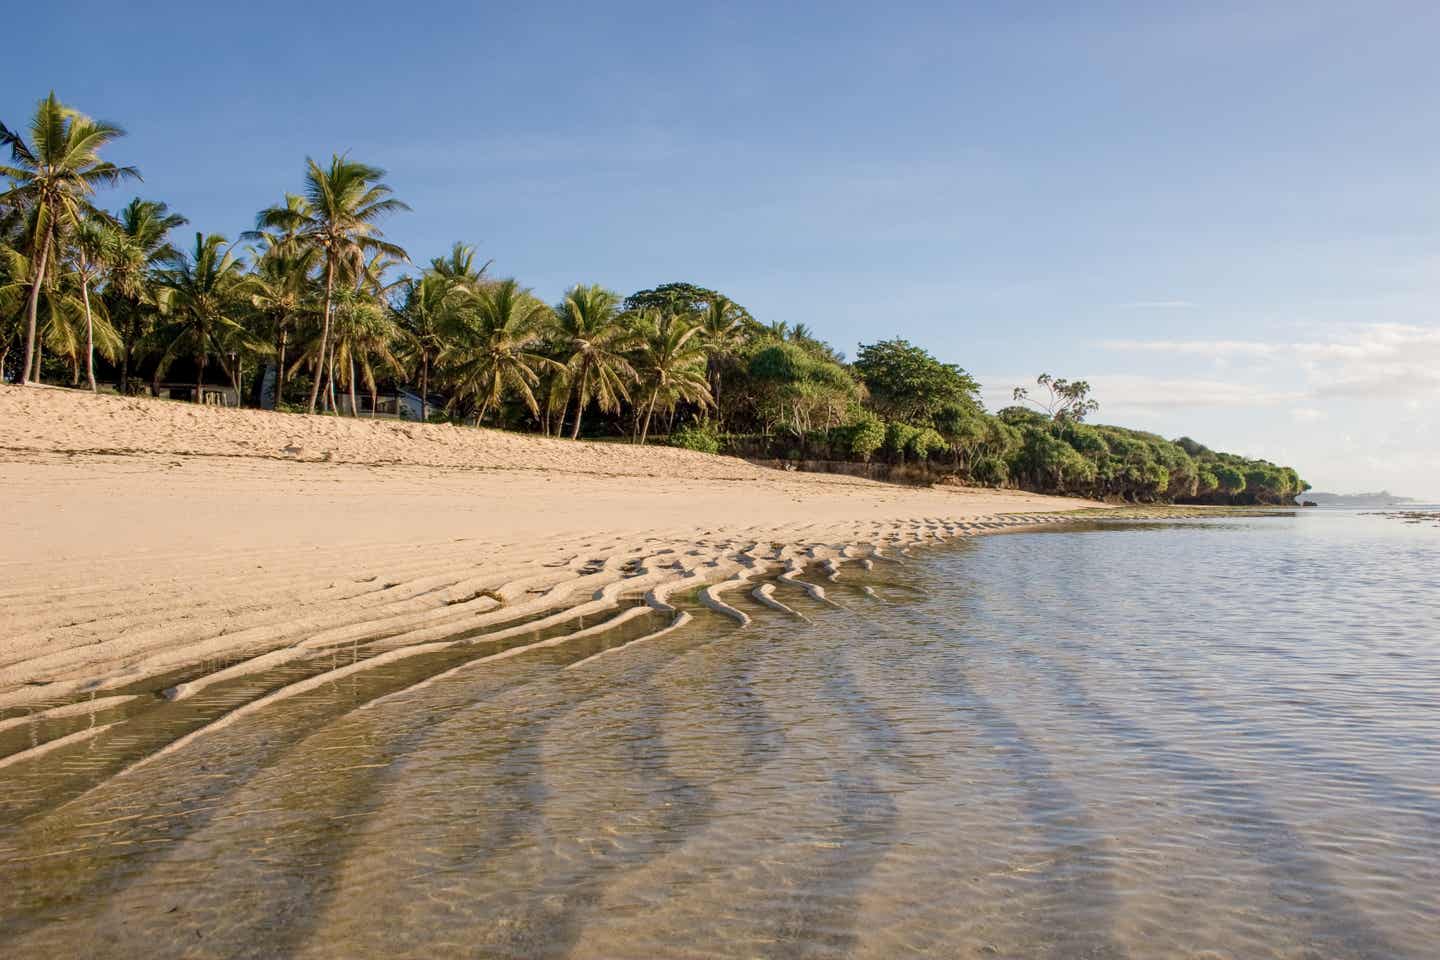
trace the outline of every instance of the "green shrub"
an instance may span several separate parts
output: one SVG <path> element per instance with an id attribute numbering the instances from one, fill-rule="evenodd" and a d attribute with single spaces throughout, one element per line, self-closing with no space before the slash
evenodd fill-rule
<path id="1" fill-rule="evenodd" d="M 886 428 L 884 423 L 872 413 L 862 410 L 856 413 L 850 423 L 832 430 L 832 445 L 845 456 L 863 462 L 868 462 L 874 453 L 884 445 L 886 437 Z"/>
<path id="2" fill-rule="evenodd" d="M 944 451 L 948 445 L 942 436 L 935 430 L 928 428 L 924 428 L 917 431 L 908 441 L 906 445 L 906 453 L 920 460 L 927 460 L 931 455 Z"/>
<path id="3" fill-rule="evenodd" d="M 989 455 L 980 458 L 976 461 L 971 471 L 972 479 L 979 484 L 995 487 L 1003 486 L 1009 479 L 1009 471 L 1008 466 L 1004 458 L 997 455 Z"/>
<path id="4" fill-rule="evenodd" d="M 688 424 L 676 430 L 671 436 L 669 442 L 673 446 L 705 453 L 718 454 L 722 444 L 720 435 L 715 426 L 708 421 L 701 422 Z"/>

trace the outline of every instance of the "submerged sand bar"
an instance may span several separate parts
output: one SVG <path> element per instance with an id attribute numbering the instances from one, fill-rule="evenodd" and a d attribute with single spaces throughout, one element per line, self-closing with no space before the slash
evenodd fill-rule
<path id="1" fill-rule="evenodd" d="M 992 490 L 904 488 L 849 478 L 772 471 L 738 460 L 673 449 L 553 440 L 472 428 L 217 409 L 163 400 L 119 398 L 58 389 L 0 387 L 0 709 L 38 709 L 75 698 L 108 696 L 124 686 L 213 660 L 218 667 L 193 685 L 346 645 L 366 644 L 368 654 L 420 649 L 588 611 L 614 609 L 624 597 L 667 611 L 666 596 L 716 583 L 711 600 L 748 595 L 766 578 L 823 580 L 838 562 L 895 554 L 907 544 L 1041 519 L 1021 516 L 1095 506 L 1085 501 Z"/>

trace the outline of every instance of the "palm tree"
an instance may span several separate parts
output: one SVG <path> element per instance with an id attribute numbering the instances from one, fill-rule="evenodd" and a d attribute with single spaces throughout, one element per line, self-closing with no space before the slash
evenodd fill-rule
<path id="1" fill-rule="evenodd" d="M 641 428 L 640 445 L 645 444 L 653 414 L 659 402 L 665 404 L 664 409 L 671 410 L 680 401 L 699 403 L 703 406 L 711 403 L 711 393 L 707 383 L 705 365 L 707 353 L 701 326 L 688 324 L 683 318 L 645 313 L 642 319 L 644 338 L 637 351 L 636 366 L 641 381 L 648 388 L 649 396 Z"/>
<path id="2" fill-rule="evenodd" d="M 556 327 L 567 357 L 565 365 L 576 402 L 572 439 L 578 439 L 584 409 L 594 398 L 603 412 L 617 412 L 622 401 L 630 400 L 625 386 L 635 379 L 635 371 L 624 355 L 635 345 L 635 337 L 618 319 L 619 298 L 616 294 L 597 285 L 587 286 L 578 285 L 571 289 L 556 311 Z"/>
<path id="3" fill-rule="evenodd" d="M 744 336 L 748 315 L 743 309 L 721 294 L 707 303 L 700 319 L 700 326 L 707 349 L 707 369 L 711 398 L 718 412 L 721 396 L 722 367 L 734 354 Z"/>
<path id="4" fill-rule="evenodd" d="M 140 178 L 135 167 L 121 166 L 99 159 L 100 150 L 125 133 L 119 126 L 93 120 L 62 104 L 52 92 L 38 104 L 30 126 L 30 143 L 0 123 L 0 142 L 9 147 L 13 166 L 0 166 L 0 173 L 14 182 L 6 196 L 29 212 L 30 259 L 34 265 L 28 302 L 25 356 L 21 384 L 29 383 L 35 353 L 38 309 L 41 289 L 58 258 L 57 247 L 61 234 L 76 227 L 84 215 L 94 211 L 89 199 L 98 185 L 111 185 L 127 177 Z M 38 377 L 38 362 L 34 374 Z"/>
<path id="5" fill-rule="evenodd" d="M 366 254 L 381 253 L 404 260 L 407 254 L 399 246 L 386 242 L 376 224 L 385 215 L 411 208 L 393 197 L 391 188 L 382 182 L 386 172 L 336 154 L 326 170 L 308 158 L 303 204 L 271 208 L 257 215 L 257 228 L 292 232 L 296 245 L 316 249 L 324 259 L 325 285 L 324 308 L 315 379 L 312 384 L 306 412 L 314 413 L 322 379 L 330 370 L 329 344 L 336 282 L 355 278 L 361 272 Z"/>
<path id="6" fill-rule="evenodd" d="M 116 216 L 115 244 L 107 264 L 106 291 L 112 322 L 118 320 L 117 333 L 121 339 L 122 357 L 117 379 L 117 388 L 122 394 L 127 390 L 130 371 L 135 351 L 160 309 L 160 288 L 154 282 L 154 273 L 164 263 L 176 256 L 177 252 L 169 240 L 169 231 L 189 222 L 184 217 L 170 212 L 165 203 L 133 198 Z"/>
<path id="7" fill-rule="evenodd" d="M 456 388 L 450 404 L 467 397 L 479 405 L 475 425 L 480 425 L 490 408 L 499 404 L 507 389 L 518 393 L 532 413 L 538 415 L 538 406 L 534 392 L 541 368 L 558 365 L 534 350 L 545 326 L 552 318 L 550 308 L 519 286 L 515 280 L 507 279 L 467 295 L 465 304 L 455 313 L 451 334 L 454 340 L 441 356 Z"/>
<path id="8" fill-rule="evenodd" d="M 98 392 L 94 373 L 95 321 L 90 295 L 92 286 L 114 260 L 123 255 L 115 226 L 102 217 L 90 216 L 82 219 L 74 231 L 71 248 L 71 258 L 81 290 L 86 329 L 86 372 L 89 387 L 93 393 Z"/>
<path id="9" fill-rule="evenodd" d="M 459 285 L 477 289 L 485 279 L 485 275 L 494 260 L 488 261 L 478 267 L 475 266 L 476 252 L 474 247 L 456 240 L 448 256 L 432 258 L 430 272 Z"/>
<path id="10" fill-rule="evenodd" d="M 357 383 L 362 380 L 371 396 L 373 414 L 378 390 L 376 372 L 378 365 L 396 372 L 402 368 L 391 348 L 397 334 L 395 324 L 383 303 L 367 291 L 358 292 L 346 289 L 336 294 L 332 347 L 337 378 L 348 391 L 352 416 L 359 417 Z"/>
<path id="11" fill-rule="evenodd" d="M 103 303 L 95 302 L 89 317 L 93 322 L 87 326 L 87 312 L 78 269 L 67 269 L 56 274 L 45 284 L 37 301 L 37 331 L 34 367 L 39 371 L 45 345 L 70 360 L 74 384 L 79 382 L 80 354 L 88 339 L 110 360 L 118 354 L 119 339 L 109 322 Z M 32 261 L 13 247 L 5 250 L 7 281 L 0 289 L 0 308 L 27 300 L 33 284 Z"/>
<path id="12" fill-rule="evenodd" d="M 172 322 L 157 333 L 166 344 L 159 361 L 156 377 L 179 355 L 192 356 L 197 364 L 195 402 L 203 401 L 204 376 L 210 353 L 223 357 L 230 352 L 237 334 L 243 333 L 241 318 L 253 292 L 253 281 L 245 272 L 245 263 L 228 248 L 226 237 L 216 234 L 205 236 L 197 232 L 193 252 L 174 254 L 157 276 L 157 281 L 170 292 L 169 315 Z"/>
<path id="13" fill-rule="evenodd" d="M 272 341 L 276 362 L 275 401 L 283 402 L 287 368 L 286 364 L 290 335 L 297 321 L 313 308 L 311 274 L 318 257 L 314 248 L 296 248 L 268 234 L 264 237 L 264 249 L 256 252 L 251 303 L 260 312 Z"/>
<path id="14" fill-rule="evenodd" d="M 418 376 L 421 402 L 421 422 L 427 422 L 429 414 L 428 401 L 431 371 L 444 348 L 447 328 L 451 323 L 458 303 L 466 294 L 442 273 L 427 271 L 423 276 L 406 280 L 404 298 L 397 312 L 397 322 L 404 339 L 400 349 L 400 356 L 405 365 Z"/>
<path id="15" fill-rule="evenodd" d="M 241 239 L 259 241 L 261 245 L 253 250 L 255 289 L 251 302 L 264 318 L 273 342 L 276 364 L 275 402 L 283 402 L 288 369 L 286 356 L 293 327 L 311 305 L 311 274 L 316 270 L 321 252 L 316 246 L 298 243 L 297 225 L 308 216 L 309 208 L 304 196 L 287 193 L 280 208 L 284 210 L 286 223 L 273 231 L 246 231 Z"/>

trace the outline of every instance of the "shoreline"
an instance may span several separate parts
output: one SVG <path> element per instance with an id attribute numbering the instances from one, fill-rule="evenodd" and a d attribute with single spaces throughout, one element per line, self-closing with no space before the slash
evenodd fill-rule
<path id="1" fill-rule="evenodd" d="M 9 505 L 0 528 L 3 611 L 0 615 L 0 721 L 83 701 L 159 691 L 146 687 L 182 673 L 194 676 L 167 692 L 173 698 L 346 648 L 367 658 L 518 638 L 588 616 L 611 616 L 638 599 L 663 615 L 657 629 L 677 627 L 672 597 L 685 593 L 744 625 L 742 606 L 764 582 L 810 591 L 840 563 L 865 563 L 916 544 L 1065 520 L 1064 513 L 1104 505 L 1014 491 L 899 487 L 854 478 L 784 472 L 677 449 L 550 440 L 469 428 L 214 409 L 162 400 L 107 397 L 66 390 L 0 387 L 0 477 Z M 237 449 L 301 447 L 325 441 L 329 459 L 240 454 Z"/>

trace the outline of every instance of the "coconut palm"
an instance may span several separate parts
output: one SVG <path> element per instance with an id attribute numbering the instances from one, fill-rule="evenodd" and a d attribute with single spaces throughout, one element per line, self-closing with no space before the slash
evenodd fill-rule
<path id="1" fill-rule="evenodd" d="M 470 399 L 478 406 L 475 424 L 480 425 L 491 407 L 498 405 L 508 390 L 518 394 L 533 414 L 538 414 L 538 404 L 534 392 L 541 370 L 556 363 L 535 350 L 544 327 L 553 319 L 550 308 L 519 286 L 515 280 L 507 279 L 466 295 L 464 304 L 456 311 L 451 328 L 452 341 L 441 357 L 454 386 L 451 408 L 459 400 Z"/>
<path id="2" fill-rule="evenodd" d="M 168 323 L 157 332 L 158 339 L 165 344 L 157 366 L 156 379 L 177 356 L 193 356 L 197 366 L 195 402 L 203 400 L 204 377 L 211 353 L 223 358 L 236 347 L 236 336 L 245 332 L 241 321 L 254 291 L 252 279 L 245 273 L 245 263 L 228 247 L 226 237 L 216 234 L 207 236 L 197 233 L 193 250 L 188 253 L 175 253 L 157 275 L 157 280 L 168 292 Z"/>
<path id="3" fill-rule="evenodd" d="M 58 260 L 59 240 L 66 231 L 76 228 L 83 217 L 94 209 L 89 200 L 97 186 L 110 185 L 129 177 L 140 179 L 137 169 L 100 160 L 99 152 L 125 132 L 117 126 L 94 120 L 62 104 L 53 93 L 39 103 L 30 125 L 30 142 L 0 123 L 0 142 L 10 148 L 12 165 L 0 167 L 0 174 L 14 182 L 6 197 L 28 213 L 29 257 L 34 265 L 28 299 L 25 356 L 20 383 L 28 383 L 32 376 L 31 364 L 35 356 L 38 310 L 41 291 Z M 38 377 L 38 362 L 33 372 Z"/>
<path id="4" fill-rule="evenodd" d="M 456 286 L 455 282 L 438 272 L 427 271 L 423 276 L 405 281 L 405 291 L 395 319 L 403 337 L 398 353 L 403 364 L 418 378 L 421 403 L 421 421 L 428 421 L 429 413 L 428 399 L 431 373 L 445 346 L 446 334 L 459 303 L 465 296 L 464 291 Z"/>
<path id="5" fill-rule="evenodd" d="M 53 272 L 50 281 L 44 284 L 36 304 L 37 330 L 33 367 L 39 371 L 45 346 L 70 360 L 74 382 L 78 383 L 81 351 L 85 342 L 85 311 L 77 272 L 72 269 Z M 8 246 L 5 250 L 5 282 L 0 287 L 0 310 L 8 311 L 15 306 L 27 302 L 33 287 L 32 261 L 18 250 Z M 118 351 L 118 343 L 103 307 L 97 304 L 95 312 L 94 343 L 108 359 Z M 22 326 L 26 315 L 22 311 L 16 318 L 17 326 Z M 18 333 L 17 329 L 7 333 L 7 342 Z"/>
<path id="6" fill-rule="evenodd" d="M 91 289 L 110 264 L 124 253 L 115 225 L 100 217 L 90 216 L 82 219 L 73 232 L 70 248 L 70 259 L 81 291 L 86 333 L 86 372 L 88 385 L 92 392 L 98 392 L 94 371 L 95 333 L 95 312 L 91 300 Z"/>
<path id="7" fill-rule="evenodd" d="M 373 414 L 378 390 L 376 372 L 381 369 L 398 373 L 402 366 L 391 349 L 398 333 L 393 319 L 383 303 L 367 291 L 355 291 L 347 289 L 336 294 L 331 346 L 337 379 L 342 387 L 348 391 L 352 416 L 359 416 L 357 386 L 362 381 L 371 397 Z"/>
<path id="8" fill-rule="evenodd" d="M 571 439 L 578 439 L 584 410 L 593 399 L 604 413 L 618 411 L 622 401 L 629 402 L 626 385 L 634 381 L 636 373 L 624 354 L 635 346 L 636 338 L 626 326 L 618 321 L 619 298 L 616 294 L 597 285 L 586 286 L 578 285 L 570 290 L 556 311 L 557 333 L 566 357 L 565 365 L 571 392 L 575 399 L 575 411 Z"/>
<path id="9" fill-rule="evenodd" d="M 160 288 L 154 283 L 154 272 L 177 254 L 169 239 L 170 231 L 189 222 L 183 216 L 170 212 L 165 203 L 134 198 L 115 217 L 114 245 L 106 264 L 106 299 L 112 322 L 121 341 L 121 356 L 116 389 L 126 392 L 135 351 L 150 328 L 160 308 Z"/>
<path id="10" fill-rule="evenodd" d="M 287 379 L 287 353 L 291 335 L 300 319 L 313 310 L 311 275 L 318 260 L 318 253 L 312 248 L 297 248 L 267 234 L 262 241 L 263 246 L 256 251 L 251 302 L 264 320 L 264 326 L 271 339 L 276 363 L 275 401 L 282 402 Z"/>
<path id="11" fill-rule="evenodd" d="M 718 295 L 706 304 L 699 321 L 703 339 L 707 348 L 707 373 L 711 397 L 718 411 L 721 397 L 722 371 L 725 363 L 733 357 L 743 339 L 749 317 L 741 307 L 722 295 Z"/>
<path id="12" fill-rule="evenodd" d="M 652 417 L 659 404 L 663 410 L 670 411 L 680 401 L 709 405 L 712 399 L 706 376 L 706 347 L 703 327 L 687 323 L 683 318 L 646 312 L 641 323 L 645 333 L 636 353 L 635 369 L 649 396 L 645 409 L 639 442 L 643 445 L 647 439 Z"/>
<path id="13" fill-rule="evenodd" d="M 293 235 L 295 245 L 315 249 L 323 259 L 325 280 L 323 317 L 315 377 L 307 405 L 307 412 L 314 413 L 322 379 L 330 370 L 329 344 L 336 283 L 354 279 L 362 271 L 366 254 L 381 253 L 404 260 L 405 250 L 382 239 L 383 234 L 375 224 L 385 215 L 410 208 L 392 196 L 392 189 L 382 182 L 385 171 L 334 154 L 327 170 L 308 158 L 303 205 L 288 204 L 262 211 L 257 218 L 257 228 L 285 231 Z"/>
<path id="14" fill-rule="evenodd" d="M 291 335 L 301 318 L 311 312 L 312 276 L 320 263 L 321 251 L 317 246 L 298 243 L 298 224 L 308 217 L 309 207 L 304 197 L 287 193 L 280 208 L 286 210 L 285 223 L 271 231 L 247 231 L 241 238 L 259 242 L 252 250 L 255 284 L 252 303 L 260 313 L 272 341 L 276 364 L 275 400 L 277 404 L 283 401 L 288 372 L 287 355 Z"/>
<path id="15" fill-rule="evenodd" d="M 456 241 L 448 255 L 432 259 L 429 271 L 453 283 L 472 288 L 477 288 L 484 282 L 486 273 L 493 261 L 487 261 L 479 266 L 475 266 L 476 252 L 475 247 Z"/>

